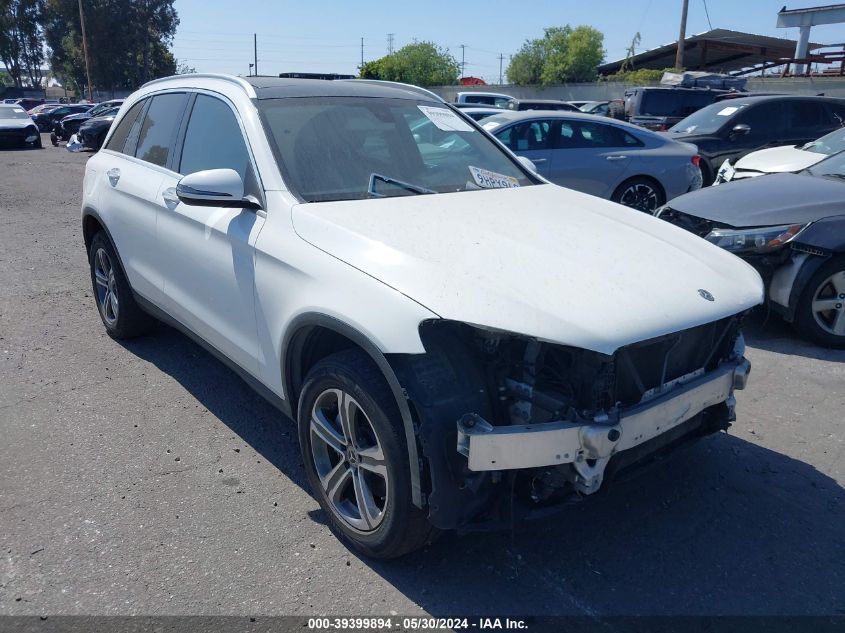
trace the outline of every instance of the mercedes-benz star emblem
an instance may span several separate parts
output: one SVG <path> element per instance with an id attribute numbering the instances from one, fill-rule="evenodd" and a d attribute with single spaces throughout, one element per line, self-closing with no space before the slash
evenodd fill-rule
<path id="1" fill-rule="evenodd" d="M 715 300 L 714 296 L 708 291 L 704 289 L 698 289 L 698 293 L 702 298 L 711 302 Z"/>

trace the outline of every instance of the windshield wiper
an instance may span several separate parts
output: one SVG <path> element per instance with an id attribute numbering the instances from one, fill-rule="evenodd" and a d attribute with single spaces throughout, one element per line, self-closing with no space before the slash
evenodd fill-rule
<path id="1" fill-rule="evenodd" d="M 387 184 L 391 184 L 407 191 L 413 192 L 417 194 L 434 194 L 438 192 L 420 186 L 376 173 L 371 173 L 369 181 L 368 194 L 374 197 L 387 197 L 383 194 L 377 193 L 375 190 L 376 181 L 380 180 Z"/>
<path id="2" fill-rule="evenodd" d="M 825 173 L 827 174 L 822 174 L 822 177 L 836 178 L 845 180 L 845 174 L 837 173 Z"/>

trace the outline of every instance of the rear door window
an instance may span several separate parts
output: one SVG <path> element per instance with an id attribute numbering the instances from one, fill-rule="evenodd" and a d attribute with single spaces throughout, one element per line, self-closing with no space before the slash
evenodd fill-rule
<path id="1" fill-rule="evenodd" d="M 798 132 L 798 136 L 802 136 L 801 132 L 805 132 L 814 135 L 814 131 L 829 124 L 829 118 L 823 102 L 811 101 L 792 101 L 787 103 L 787 108 L 788 126 L 790 130 Z"/>
<path id="2" fill-rule="evenodd" d="M 164 167 L 168 166 L 171 152 L 183 113 L 187 98 L 186 93 L 169 93 L 153 97 L 142 124 L 135 153 L 136 157 L 147 162 Z"/>

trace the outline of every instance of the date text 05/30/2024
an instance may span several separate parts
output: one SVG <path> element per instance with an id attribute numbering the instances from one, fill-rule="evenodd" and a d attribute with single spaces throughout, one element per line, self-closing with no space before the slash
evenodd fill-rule
<path id="1" fill-rule="evenodd" d="M 517 618 L 498 618 L 494 617 L 460 618 L 406 617 L 317 617 L 308 619 L 308 630 L 315 631 L 348 630 L 383 631 L 396 630 L 404 631 L 421 630 L 435 631 L 446 630 L 528 630 L 528 625 L 524 620 Z"/>

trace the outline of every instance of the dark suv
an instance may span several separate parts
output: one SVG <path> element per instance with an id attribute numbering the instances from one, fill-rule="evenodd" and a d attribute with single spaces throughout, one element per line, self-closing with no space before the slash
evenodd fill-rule
<path id="1" fill-rule="evenodd" d="M 719 99 L 736 94 L 734 91 L 704 88 L 655 87 L 638 87 L 626 90 L 624 94 L 624 109 L 625 119 L 635 124 L 657 131 L 665 131 L 687 116 Z"/>
<path id="2" fill-rule="evenodd" d="M 845 122 L 845 99 L 814 96 L 748 96 L 714 103 L 692 114 L 678 123 L 668 131 L 673 139 L 695 144 L 699 150 L 704 186 L 712 184 L 716 173 L 725 160 L 735 161 L 750 152 L 769 147 L 805 144 L 843 126 Z"/>

